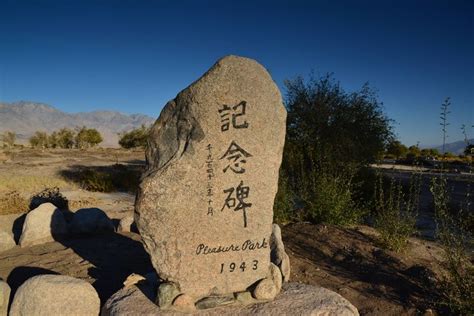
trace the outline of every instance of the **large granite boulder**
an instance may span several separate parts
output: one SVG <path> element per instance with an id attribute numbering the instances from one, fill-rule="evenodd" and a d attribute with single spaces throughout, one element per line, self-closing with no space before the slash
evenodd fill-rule
<path id="1" fill-rule="evenodd" d="M 359 315 L 358 310 L 348 301 L 340 295 L 332 291 L 325 288 L 303 284 L 295 283 L 285 283 L 281 293 L 272 301 L 263 303 L 258 301 L 248 302 L 251 304 L 242 304 L 236 300 L 233 302 L 224 306 L 213 309 L 197 310 L 193 312 L 193 315 L 213 316 L 234 315 L 246 316 L 247 315 L 287 315 L 320 316 L 332 315 L 343 316 L 355 316 Z M 124 288 L 115 293 L 105 304 L 102 310 L 102 315 L 107 316 L 134 315 L 190 315 L 181 311 L 170 309 L 172 310 L 163 311 L 151 301 L 146 294 L 146 288 L 139 286 L 134 285 Z"/>
<path id="2" fill-rule="evenodd" d="M 56 237 L 67 233 L 67 224 L 63 214 L 56 206 L 51 203 L 44 203 L 29 212 L 26 217 L 24 222 L 21 236 L 18 244 L 22 247 L 26 247 L 44 243 L 54 241 Z"/>
<path id="3" fill-rule="evenodd" d="M 0 279 L 0 316 L 7 316 L 8 312 L 8 307 L 11 290 L 8 284 L 4 281 Z"/>
<path id="4" fill-rule="evenodd" d="M 99 315 L 100 307 L 100 301 L 96 291 L 88 282 L 71 277 L 59 275 L 39 275 L 29 279 L 18 288 L 13 300 L 10 311 L 10 316 L 31 315 L 72 315 L 95 316 Z"/>
<path id="5" fill-rule="evenodd" d="M 280 92 L 267 71 L 254 60 L 235 56 L 227 56 L 220 60 L 205 74 L 166 105 L 152 128 L 146 155 L 148 166 L 140 186 L 135 206 L 135 220 L 153 264 L 161 279 L 170 284 L 180 292 L 197 300 L 210 296 L 221 296 L 244 291 L 270 275 L 270 237 L 272 233 L 273 205 L 278 183 L 278 173 L 281 161 L 285 136 L 286 114 Z"/>

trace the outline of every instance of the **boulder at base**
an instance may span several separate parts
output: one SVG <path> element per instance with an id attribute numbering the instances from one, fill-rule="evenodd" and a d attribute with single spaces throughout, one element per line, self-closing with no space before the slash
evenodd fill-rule
<path id="1" fill-rule="evenodd" d="M 285 283 L 281 292 L 273 301 L 244 306 L 240 304 L 230 305 L 213 309 L 199 310 L 195 311 L 193 315 L 219 316 L 222 315 L 239 315 L 244 316 L 249 315 L 300 315 L 305 316 L 322 315 L 355 316 L 359 315 L 357 309 L 348 301 L 338 294 L 325 288 L 303 284 L 295 283 Z M 120 290 L 116 293 L 107 301 L 102 310 L 102 315 L 109 315 L 113 316 L 126 315 L 190 315 L 173 310 L 163 311 L 149 300 L 142 289 L 135 286 L 131 286 Z"/>
<path id="2" fill-rule="evenodd" d="M 59 275 L 39 275 L 29 279 L 19 287 L 14 297 L 10 311 L 10 316 L 31 315 L 67 315 L 98 316 L 100 309 L 100 300 L 94 288 L 88 282 L 71 277 Z"/>
<path id="3" fill-rule="evenodd" d="M 278 184 L 278 173 L 281 162 L 286 130 L 286 111 L 283 105 L 280 91 L 265 68 L 253 60 L 235 56 L 227 56 L 218 61 L 210 70 L 166 105 L 151 130 L 147 152 L 147 170 L 140 185 L 135 207 L 135 220 L 153 264 L 161 279 L 175 285 L 181 292 L 196 299 L 219 296 L 245 291 L 256 282 L 267 277 L 270 267 L 270 237 L 272 232 L 273 206 Z"/>
<path id="4" fill-rule="evenodd" d="M 66 234 L 67 232 L 67 224 L 63 214 L 56 206 L 51 203 L 44 203 L 39 206 L 28 213 L 25 219 L 21 236 L 18 244 L 22 247 L 26 247 L 44 243 L 54 241 L 54 237 Z"/>

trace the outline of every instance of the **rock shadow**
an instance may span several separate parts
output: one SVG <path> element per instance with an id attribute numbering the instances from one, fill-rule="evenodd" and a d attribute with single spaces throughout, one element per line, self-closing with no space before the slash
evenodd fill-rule
<path id="1" fill-rule="evenodd" d="M 72 249 L 76 254 L 89 263 L 88 274 L 94 281 L 92 284 L 96 290 L 103 305 L 109 297 L 123 287 L 123 283 L 130 274 L 134 273 L 143 275 L 154 270 L 148 254 L 139 239 L 139 235 L 131 233 L 102 232 L 93 234 L 75 234 L 54 236 L 55 240 L 68 248 Z"/>

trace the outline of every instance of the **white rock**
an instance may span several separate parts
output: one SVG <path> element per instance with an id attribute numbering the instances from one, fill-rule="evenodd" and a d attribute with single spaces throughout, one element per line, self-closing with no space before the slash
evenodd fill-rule
<path id="1" fill-rule="evenodd" d="M 0 316 L 7 316 L 9 300 L 11 291 L 9 285 L 4 281 L 0 279 Z"/>
<path id="2" fill-rule="evenodd" d="M 54 205 L 50 203 L 44 203 L 28 213 L 25 219 L 21 236 L 18 244 L 22 247 L 26 247 L 53 241 L 55 236 L 67 234 L 67 225 L 62 212 Z"/>
<path id="3" fill-rule="evenodd" d="M 88 282 L 71 277 L 59 275 L 39 275 L 29 279 L 18 288 L 13 300 L 10 312 L 10 316 L 17 316 L 52 315 L 56 316 L 65 315 L 98 316 L 100 309 L 100 301 L 96 291 Z"/>
<path id="4" fill-rule="evenodd" d="M 10 249 L 16 246 L 16 244 L 12 235 L 7 232 L 1 231 L 0 232 L 0 252 L 2 252 Z"/>

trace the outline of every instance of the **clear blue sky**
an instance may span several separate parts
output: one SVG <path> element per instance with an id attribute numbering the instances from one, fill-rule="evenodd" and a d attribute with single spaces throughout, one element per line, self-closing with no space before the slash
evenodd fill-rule
<path id="1" fill-rule="evenodd" d="M 156 118 L 165 103 L 202 74 L 219 58 L 230 53 L 254 58 L 265 65 L 284 93 L 283 80 L 302 74 L 332 72 L 346 90 L 351 91 L 360 88 L 365 81 L 376 89 L 388 115 L 396 121 L 396 131 L 403 143 L 439 144 L 441 140 L 439 121 L 439 108 L 445 97 L 450 96 L 452 100 L 450 119 L 449 141 L 461 140 L 460 125 L 474 125 L 474 1 L 447 0 L 443 1 L 286 1 L 143 1 L 17 0 L 0 0 L 0 101 L 30 100 L 47 103 L 67 112 L 113 109 L 128 113 L 145 113 Z M 470 128 L 470 134 L 474 137 L 474 128 Z"/>

